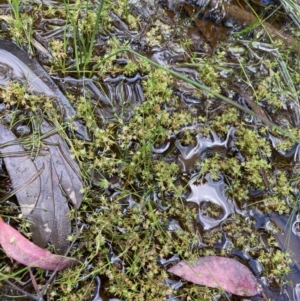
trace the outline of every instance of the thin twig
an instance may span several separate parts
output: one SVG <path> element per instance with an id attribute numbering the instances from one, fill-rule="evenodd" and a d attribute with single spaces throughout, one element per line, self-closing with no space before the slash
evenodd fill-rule
<path id="1" fill-rule="evenodd" d="M 43 296 L 48 286 L 54 278 L 55 277 L 57 273 L 59 268 L 63 262 L 64 258 L 62 258 L 60 262 L 57 266 L 55 270 L 54 270 L 52 274 L 46 283 L 43 287 L 41 291 L 40 289 L 39 295 Z M 76 231 L 76 234 L 72 242 L 67 250 L 64 255 L 66 257 L 70 251 L 73 246 L 75 242 L 79 237 L 82 231 L 83 227 L 83 225 L 80 230 L 81 231 Z"/>
<path id="2" fill-rule="evenodd" d="M 15 284 L 8 280 L 4 280 L 7 284 L 17 291 L 30 298 L 33 300 L 37 301 L 41 301 L 43 300 L 39 297 L 41 296 L 36 296 L 31 294 L 27 292 L 21 288 L 15 285 Z"/>
<path id="3" fill-rule="evenodd" d="M 44 171 L 45 167 L 43 164 L 43 167 L 39 170 L 38 171 L 30 180 L 17 187 L 12 191 L 4 196 L 5 197 L 0 198 L 0 203 L 8 199 L 19 192 L 20 191 L 26 187 L 31 183 L 38 178 L 40 174 Z"/>

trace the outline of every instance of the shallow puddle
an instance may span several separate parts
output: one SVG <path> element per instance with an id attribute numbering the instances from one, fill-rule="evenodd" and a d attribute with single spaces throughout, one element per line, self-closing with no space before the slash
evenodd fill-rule
<path id="1" fill-rule="evenodd" d="M 76 270 L 77 285 L 70 290 L 84 300 L 174 300 L 197 300 L 198 295 L 215 300 L 299 300 L 300 266 L 298 252 L 300 246 L 299 223 L 296 212 L 288 221 L 287 215 L 298 207 L 299 179 L 299 111 L 297 101 L 299 94 L 299 62 L 295 55 L 295 66 L 290 63 L 294 54 L 282 56 L 279 50 L 271 45 L 262 31 L 258 29 L 243 31 L 255 19 L 246 2 L 233 1 L 220 6 L 221 1 L 211 1 L 206 7 L 204 1 L 195 1 L 196 5 L 171 1 L 158 2 L 128 1 L 124 4 L 117 3 L 110 8 L 95 37 L 93 55 L 87 65 L 79 59 L 90 43 L 83 42 L 91 36 L 90 19 L 95 23 L 97 2 L 69 3 L 79 7 L 76 26 L 62 12 L 63 3 L 59 1 L 43 1 L 39 13 L 35 9 L 41 2 L 36 0 L 34 5 L 23 10 L 33 18 L 33 59 L 9 41 L 0 40 L 0 84 L 3 94 L 0 105 L 1 123 L 14 124 L 13 131 L 20 137 L 29 137 L 33 132 L 34 118 L 48 113 L 49 121 L 66 123 L 70 136 L 69 145 L 80 166 L 86 185 L 82 209 L 72 213 L 73 226 L 82 227 L 83 233 L 70 252 L 82 260 L 84 268 Z M 211 253 L 237 258 L 250 268 L 263 288 L 264 294 L 251 298 L 233 296 L 198 288 L 169 275 L 166 279 L 166 268 L 186 256 L 204 256 Z M 56 117 L 52 110 L 45 111 L 42 104 L 37 104 L 37 113 L 19 103 L 9 102 L 4 91 L 11 81 L 27 84 L 27 93 L 44 94 L 50 102 L 55 98 Z M 279 30 L 289 20 L 270 5 L 259 3 L 254 7 L 258 13 L 273 15 L 266 27 L 272 36 L 285 41 L 297 53 L 300 47 L 289 31 L 279 38 Z M 107 55 L 122 47 L 128 47 L 159 64 L 179 74 L 175 79 L 131 53 L 122 52 L 109 59 Z M 292 270 L 285 278 L 292 283 L 283 285 L 279 265 L 286 266 L 288 259 L 276 251 L 291 252 Z M 196 85 L 204 85 L 238 105 L 238 109 L 205 90 L 198 90 Z M 11 25 L 4 18 L 0 24 L 3 28 L 2 39 L 10 40 L 13 36 L 9 29 Z M 54 285 L 55 294 L 69 295 L 68 289 L 62 284 Z M 6 1 L 1 1 L 0 8 L 4 16 L 10 14 Z M 0 208 L 6 214 L 15 212 L 3 204 Z M 5 179 L 6 171 L 2 161 L 1 179 Z M 1 291 L 2 295 L 13 293 L 5 286 Z M 1 182 L 1 195 L 9 190 Z M 61 276 L 60 283 L 70 276 Z M 102 279 L 101 294 L 97 293 Z M 43 276 L 39 275 L 38 280 L 43 283 Z M 267 261 L 278 256 L 282 259 Z M 272 128 L 271 123 L 282 128 Z M 188 83 L 180 75 L 188 77 Z M 290 138 L 283 137 L 288 131 Z"/>

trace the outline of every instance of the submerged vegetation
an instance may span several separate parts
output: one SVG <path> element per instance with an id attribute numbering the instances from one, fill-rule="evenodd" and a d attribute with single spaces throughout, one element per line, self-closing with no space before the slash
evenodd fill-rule
<path id="1" fill-rule="evenodd" d="M 268 218 L 274 214 L 296 216 L 298 212 L 299 170 L 299 93 L 300 83 L 299 54 L 279 40 L 273 40 L 266 27 L 262 26 L 263 12 L 270 10 L 270 22 L 276 22 L 295 42 L 300 43 L 297 28 L 280 6 L 252 8 L 261 21 L 246 28 L 232 20 L 221 20 L 227 26 L 226 37 L 216 36 L 213 43 L 206 38 L 199 20 L 206 20 L 208 11 L 222 17 L 222 7 L 215 11 L 208 7 L 202 13 L 193 7 L 196 16 L 191 16 L 191 6 L 168 2 L 162 4 L 157 1 L 71 1 L 47 3 L 11 0 L 0 4 L 0 37 L 15 42 L 38 60 L 61 88 L 76 109 L 76 117 L 82 120 L 89 133 L 91 140 L 82 140 L 74 135 L 71 122 L 64 121 L 53 100 L 42 95 L 36 95 L 17 82 L 1 88 L 0 121 L 8 123 L 17 136 L 23 138 L 28 150 L 41 143 L 35 121 L 43 117 L 52 123 L 69 145 L 71 156 L 77 160 L 84 182 L 84 198 L 80 209 L 71 208 L 70 216 L 74 230 L 68 240 L 75 242 L 68 256 L 80 259 L 80 264 L 59 273 L 48 283 L 49 273 L 39 269 L 34 270 L 34 278 L 39 289 L 48 284 L 45 293 L 47 300 L 93 300 L 96 275 L 102 279 L 101 293 L 102 299 L 117 298 L 124 300 L 217 300 L 231 300 L 231 295 L 219 290 L 181 282 L 167 273 L 166 268 L 181 259 L 195 259 L 201 256 L 214 254 L 236 258 L 249 264 L 263 287 L 280 290 L 293 266 L 293 254 L 278 244 L 277 232 L 285 230 L 270 226 Z M 30 270 L 10 261 L 2 251 L 0 257 L 0 295 L 22 295 L 20 291 L 10 289 L 7 280 L 26 291 L 33 293 Z M 15 200 L 12 198 L 1 204 L 0 213 L 25 235 L 31 237 L 28 222 L 23 219 Z M 209 183 L 207 175 L 226 190 L 217 203 L 209 196 L 195 195 L 199 202 L 191 201 L 192 185 L 199 186 Z M 4 196 L 11 188 L 4 167 L 1 171 L 0 193 Z M 216 26 L 216 32 L 225 27 L 212 18 L 207 26 Z M 225 220 L 212 227 L 212 220 L 221 220 L 227 210 L 231 213 Z M 248 10 L 249 6 L 243 3 L 243 9 Z"/>

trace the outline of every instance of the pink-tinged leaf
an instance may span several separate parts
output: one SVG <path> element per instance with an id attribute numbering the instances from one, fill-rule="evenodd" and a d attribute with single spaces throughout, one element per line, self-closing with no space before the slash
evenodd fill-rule
<path id="1" fill-rule="evenodd" d="M 70 266 L 76 262 L 76 260 L 55 255 L 48 251 L 37 246 L 31 242 L 12 227 L 4 222 L 0 216 L 0 243 L 3 249 L 7 255 L 18 262 L 27 266 L 36 267 L 48 270 L 62 270 Z"/>
<path id="2" fill-rule="evenodd" d="M 176 265 L 169 269 L 168 272 L 172 273 L 188 281 L 198 284 L 215 288 L 218 288 L 236 295 L 243 296 L 253 296 L 260 293 L 255 277 L 248 268 L 236 260 L 224 257 L 212 256 L 205 256 L 207 257 L 200 258 L 195 262 L 181 261 Z"/>

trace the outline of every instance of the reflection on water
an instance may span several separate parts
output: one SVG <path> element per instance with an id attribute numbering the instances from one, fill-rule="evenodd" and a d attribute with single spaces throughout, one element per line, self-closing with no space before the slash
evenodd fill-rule
<path id="1" fill-rule="evenodd" d="M 226 186 L 223 179 L 219 179 L 218 181 L 213 181 L 208 173 L 206 177 L 207 183 L 203 184 L 196 184 L 192 183 L 190 186 L 192 192 L 186 202 L 192 202 L 198 204 L 199 208 L 198 218 L 203 227 L 204 230 L 208 230 L 218 225 L 229 217 L 229 215 L 235 212 L 234 204 L 225 194 Z M 219 205 L 221 208 L 221 212 L 217 218 L 210 217 L 207 213 L 203 213 L 201 209 L 201 205 L 208 202 Z M 215 208 L 214 213 L 218 212 Z"/>
<path id="2" fill-rule="evenodd" d="M 135 107 L 143 102 L 144 102 L 143 89 L 142 91 L 141 81 L 145 78 L 138 73 L 132 77 L 121 75 L 115 77 L 107 76 L 101 84 L 98 80 L 96 85 L 92 79 L 83 78 L 77 79 L 69 76 L 64 78 L 53 77 L 64 91 L 77 95 L 84 95 L 87 101 L 91 101 L 94 105 L 94 112 L 99 121 L 99 126 L 103 126 L 109 122 L 115 122 L 120 119 L 126 122 L 132 117 L 135 111 Z"/>
<path id="3" fill-rule="evenodd" d="M 0 49 L 0 85 L 6 87 L 10 81 L 15 82 L 26 84 L 28 90 L 32 89 L 36 93 L 43 94 L 47 96 L 51 96 L 54 97 L 55 95 L 54 91 L 49 88 L 37 75 L 33 73 L 34 71 L 29 69 L 27 65 L 6 50 Z"/>

